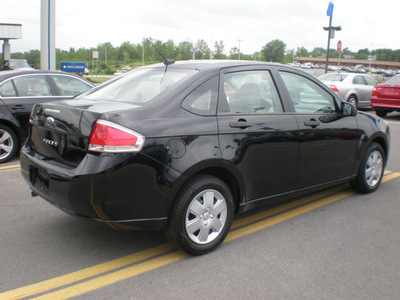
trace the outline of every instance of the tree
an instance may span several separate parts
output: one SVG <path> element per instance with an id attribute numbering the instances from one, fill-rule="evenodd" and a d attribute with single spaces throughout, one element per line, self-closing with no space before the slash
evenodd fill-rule
<path id="1" fill-rule="evenodd" d="M 196 58 L 201 59 L 206 58 L 204 59 L 209 59 L 210 57 L 210 49 L 207 43 L 202 39 L 200 40 L 198 40 L 196 44 L 196 48 L 199 50 L 196 53 Z"/>
<path id="2" fill-rule="evenodd" d="M 282 41 L 278 39 L 277 39 L 268 43 L 263 47 L 262 51 L 264 58 L 265 61 L 278 62 L 283 62 L 285 56 L 286 44 Z"/>
<path id="3" fill-rule="evenodd" d="M 305 47 L 298 47 L 296 52 L 296 56 L 299 57 L 306 57 L 310 55 L 308 51 Z"/>
<path id="4" fill-rule="evenodd" d="M 177 51 L 178 55 L 177 56 L 177 60 L 188 60 L 192 58 L 192 54 L 191 49 L 193 46 L 192 42 L 186 41 L 179 43 L 179 45 L 177 47 Z"/>
<path id="5" fill-rule="evenodd" d="M 214 46 L 215 48 L 215 50 L 213 56 L 214 59 L 225 59 L 227 55 L 223 54 L 224 48 L 224 44 L 222 40 L 220 42 L 216 41 Z"/>

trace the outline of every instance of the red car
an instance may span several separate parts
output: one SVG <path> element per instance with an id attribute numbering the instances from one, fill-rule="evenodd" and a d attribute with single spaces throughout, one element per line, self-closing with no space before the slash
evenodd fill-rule
<path id="1" fill-rule="evenodd" d="M 377 115 L 381 117 L 385 117 L 389 113 L 393 111 L 400 111 L 400 75 L 396 75 L 384 83 L 379 85 L 375 86 L 372 92 L 371 102 L 371 106 L 375 111 Z"/>

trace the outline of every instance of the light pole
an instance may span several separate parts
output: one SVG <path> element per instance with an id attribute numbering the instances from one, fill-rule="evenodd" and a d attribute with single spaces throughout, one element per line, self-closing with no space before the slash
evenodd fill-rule
<path id="1" fill-rule="evenodd" d="M 328 31 L 327 53 L 326 56 L 325 72 L 326 74 L 328 70 L 329 58 L 330 39 L 334 38 L 335 34 L 335 31 L 339 31 L 342 29 L 341 26 L 337 26 L 337 27 L 332 26 L 332 21 L 333 11 L 334 5 L 332 1 L 331 1 L 328 6 L 327 15 L 330 17 L 329 22 L 329 27 L 323 27 L 325 31 Z"/>

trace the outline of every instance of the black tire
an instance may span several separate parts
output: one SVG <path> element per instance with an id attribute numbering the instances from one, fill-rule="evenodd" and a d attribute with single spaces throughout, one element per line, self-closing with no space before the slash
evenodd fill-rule
<path id="1" fill-rule="evenodd" d="M 351 186 L 358 192 L 363 193 L 370 193 L 375 191 L 379 187 L 383 177 L 385 165 L 385 154 L 382 148 L 379 144 L 375 143 L 371 143 L 364 155 L 359 170 L 357 177 L 354 181 L 351 182 Z"/>
<path id="2" fill-rule="evenodd" d="M 223 242 L 229 232 L 232 223 L 234 211 L 233 197 L 231 192 L 227 185 L 221 180 L 215 177 L 207 175 L 196 175 L 188 181 L 179 194 L 172 208 L 164 233 L 167 240 L 172 244 L 190 254 L 197 255 L 205 254 L 214 250 Z"/>
<path id="3" fill-rule="evenodd" d="M 388 112 L 388 111 L 377 109 L 375 111 L 376 115 L 383 118 L 383 117 L 387 117 L 386 116 Z"/>
<path id="4" fill-rule="evenodd" d="M 4 163 L 8 161 L 14 157 L 18 150 L 18 142 L 17 137 L 13 130 L 6 126 L 0 124 L 0 163 Z"/>
<path id="5" fill-rule="evenodd" d="M 357 97 L 355 95 L 351 95 L 347 100 L 347 102 L 351 103 L 352 104 L 357 108 L 358 102 Z"/>

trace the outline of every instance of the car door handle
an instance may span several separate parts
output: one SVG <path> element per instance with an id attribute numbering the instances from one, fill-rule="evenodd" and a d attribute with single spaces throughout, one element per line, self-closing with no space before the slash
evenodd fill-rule
<path id="1" fill-rule="evenodd" d="M 250 127 L 254 126 L 252 124 L 245 121 L 239 121 L 237 122 L 230 122 L 229 125 L 231 128 L 240 128 L 245 129 L 249 127 Z"/>
<path id="2" fill-rule="evenodd" d="M 16 105 L 12 107 L 11 110 L 18 111 L 23 110 L 26 108 L 22 105 Z"/>
<path id="3" fill-rule="evenodd" d="M 320 122 L 315 120 L 316 119 L 311 119 L 309 120 L 304 122 L 304 123 L 305 126 L 309 126 L 313 128 L 314 128 L 320 125 Z"/>

